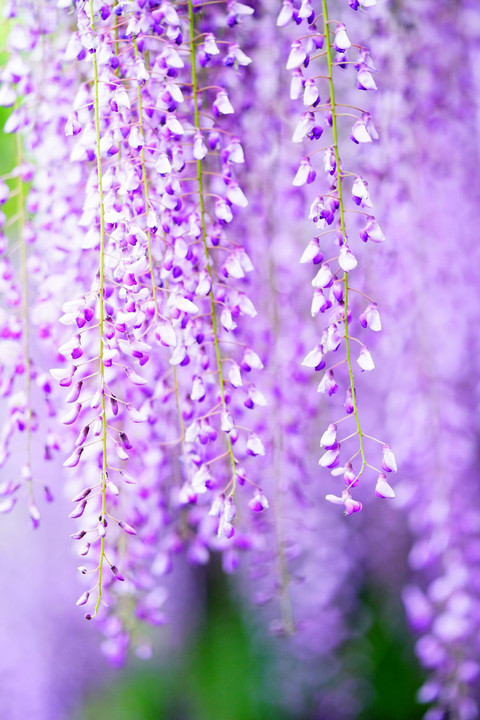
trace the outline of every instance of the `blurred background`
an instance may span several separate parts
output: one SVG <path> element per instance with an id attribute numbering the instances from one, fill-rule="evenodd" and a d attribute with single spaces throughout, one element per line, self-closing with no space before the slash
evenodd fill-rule
<path id="1" fill-rule="evenodd" d="M 363 159 L 391 250 L 372 262 L 371 285 L 384 302 L 385 318 L 395 330 L 378 343 L 379 378 L 369 387 L 365 415 L 388 432 L 402 465 L 396 503 L 368 503 L 354 529 L 328 519 L 339 509 L 332 506 L 318 511 L 325 539 L 352 561 L 325 602 L 328 612 L 315 618 L 319 647 L 315 656 L 305 644 L 299 648 L 245 598 L 254 592 L 242 573 L 226 576 L 216 555 L 208 567 L 190 567 L 180 561 L 168 580 L 165 608 L 170 623 L 147 632 L 154 653 L 139 641 L 124 667 L 108 661 L 109 645 L 74 605 L 79 593 L 68 518 L 71 506 L 60 483 L 61 467 L 45 466 L 45 482 L 52 480 L 56 502 L 43 507 L 40 527 L 33 532 L 23 506 L 0 518 L 0 643 L 0 717 L 15 720 L 334 720 L 351 717 L 361 720 L 415 720 L 422 717 L 438 689 L 417 695 L 429 675 L 422 666 L 433 672 L 444 661 L 436 646 L 416 645 L 416 634 L 428 631 L 433 613 L 464 617 L 434 579 L 446 580 L 463 561 L 473 569 L 464 594 L 471 592 L 468 620 L 470 634 L 434 625 L 434 631 L 460 664 L 465 656 L 472 663 L 465 681 L 475 687 L 478 650 L 479 521 L 476 513 L 478 494 L 478 241 L 480 203 L 478 191 L 480 13 L 474 2 L 425 2 L 420 10 L 408 0 L 387 3 L 371 23 L 373 52 L 378 64 L 377 84 L 383 89 L 376 107 L 382 143 L 371 160 Z M 298 596 L 304 605 L 337 559 L 321 547 L 321 563 L 311 563 L 309 583 L 299 584 Z M 15 137 L 0 133 L 0 176 L 15 166 Z M 334 628 L 341 615 L 341 636 L 329 647 L 329 623 Z M 469 720 L 476 715 L 437 714 L 431 720 Z M 8 219 L 15 214 L 15 201 L 11 200 L 3 207 Z M 0 47 L 5 47 L 5 27 L 0 25 Z M 10 112 L 0 107 L 0 127 Z M 21 462 L 20 444 L 12 451 Z M 408 623 L 401 591 L 411 619 Z"/>

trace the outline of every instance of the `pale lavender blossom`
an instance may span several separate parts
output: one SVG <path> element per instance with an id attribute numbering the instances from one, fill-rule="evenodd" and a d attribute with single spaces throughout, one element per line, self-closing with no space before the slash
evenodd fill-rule
<path id="1" fill-rule="evenodd" d="M 217 554 L 254 619 L 278 639 L 282 702 L 301 713 L 303 688 L 320 689 L 319 713 L 336 719 L 356 717 L 368 692 L 341 663 L 344 642 L 353 634 L 364 567 L 402 596 L 417 641 L 416 654 L 430 674 L 418 697 L 433 706 L 426 717 L 477 717 L 479 653 L 478 519 L 476 482 L 478 245 L 479 13 L 473 2 L 377 3 L 373 0 L 197 3 L 96 0 L 61 2 L 54 5 L 6 3 L 8 57 L 1 71 L 0 104 L 10 112 L 3 131 L 15 139 L 16 159 L 0 179 L 0 394 L 4 399 L 0 437 L 0 517 L 13 524 L 24 514 L 39 534 L 49 513 L 67 515 L 79 578 L 61 573 L 72 610 L 103 631 L 102 650 L 114 667 L 125 663 L 131 645 L 142 658 L 152 654 L 151 626 L 164 626 L 180 607 L 187 617 L 197 611 L 176 579 L 189 566 L 205 565 Z M 70 507 L 45 507 L 66 486 Z M 399 579 L 393 571 L 407 565 L 400 552 L 412 539 L 407 566 Z M 309 665 L 302 674 L 290 668 L 291 660 Z M 52 483 L 39 458 L 52 463 Z M 387 569 L 387 553 L 400 553 Z"/>

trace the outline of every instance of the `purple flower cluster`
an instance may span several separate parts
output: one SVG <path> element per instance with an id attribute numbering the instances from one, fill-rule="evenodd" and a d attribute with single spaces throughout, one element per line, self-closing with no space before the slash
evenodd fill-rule
<path id="1" fill-rule="evenodd" d="M 41 497 L 53 498 L 37 458 L 62 462 L 81 584 L 77 602 L 89 619 L 96 617 L 104 634 L 103 651 L 115 665 L 124 662 L 131 636 L 141 657 L 150 655 L 149 627 L 168 621 L 167 596 L 176 592 L 168 577 L 181 564 L 204 565 L 218 552 L 226 573 L 238 572 L 238 593 L 257 605 L 257 617 L 311 670 L 302 676 L 281 668 L 286 701 L 298 708 L 302 682 L 323 690 L 321 709 L 335 717 L 354 717 L 363 702 L 363 688 L 339 665 L 342 648 L 355 626 L 362 567 L 380 566 L 379 520 L 368 527 L 375 499 L 356 486 L 370 474 L 377 498 L 395 498 L 412 538 L 403 597 L 413 629 L 420 634 L 416 654 L 431 674 L 420 692 L 433 720 L 451 715 L 470 720 L 478 715 L 479 642 L 471 633 L 479 618 L 476 416 L 478 256 L 474 230 L 478 223 L 477 192 L 479 12 L 471 2 L 382 3 L 369 0 L 200 1 L 148 0 L 82 0 L 44 4 L 7 2 L 8 58 L 1 70 L 0 104 L 11 111 L 3 131 L 15 138 L 15 166 L 0 177 L 0 393 L 5 399 L 0 436 L 0 514 L 26 500 L 34 527 L 40 525 Z M 340 482 L 326 497 L 354 517 L 348 522 L 326 502 L 321 466 Z M 389 482 L 398 465 L 406 471 L 395 492 Z M 409 542 L 398 515 L 394 530 Z M 353 39 L 367 36 L 370 49 Z"/>
<path id="2" fill-rule="evenodd" d="M 29 119 L 26 103 L 13 113 L 6 130 L 24 132 L 35 173 L 26 206 L 31 215 L 30 241 L 39 249 L 27 258 L 34 277 L 35 311 L 27 316 L 26 290 L 17 288 L 10 265 L 5 264 L 5 291 L 11 305 L 26 308 L 17 320 L 8 316 L 12 360 L 4 369 L 5 394 L 13 395 L 4 443 L 8 442 L 13 426 L 35 428 L 28 414 L 33 403 L 12 391 L 14 376 L 24 373 L 21 360 L 31 354 L 20 344 L 30 321 L 42 341 L 47 341 L 51 380 L 41 375 L 42 390 L 55 396 L 50 412 L 62 423 L 50 443 L 65 453 L 64 467 L 78 469 L 71 517 L 80 521 L 73 537 L 80 542 L 81 574 L 93 578 L 77 601 L 92 608 L 86 616 L 96 615 L 103 603 L 115 606 L 114 597 L 136 596 L 138 618 L 162 623 L 156 576 L 170 572 L 173 554 L 184 550 L 192 563 L 207 563 L 211 549 L 225 551 L 233 568 L 238 562 L 238 550 L 247 546 L 236 517 L 236 495 L 240 486 L 251 512 L 268 508 L 268 500 L 250 475 L 250 460 L 265 453 L 260 435 L 253 430 L 248 415 L 253 408 L 267 405 L 255 377 L 264 364 L 252 345 L 244 340 L 242 326 L 258 313 L 249 296 L 248 274 L 254 269 L 243 241 L 229 230 L 248 202 L 237 176 L 245 160 L 231 99 L 240 85 L 243 70 L 251 61 L 238 44 L 237 28 L 254 10 L 238 3 L 228 8 L 208 8 L 199 17 L 194 6 L 78 3 L 73 24 L 65 6 L 48 16 L 54 35 L 42 64 L 13 52 L 6 71 L 23 61 L 33 79 L 28 90 L 44 110 L 42 122 Z M 44 66 L 51 74 L 48 104 L 40 81 Z M 120 653 L 126 639 L 117 624 L 111 633 Z M 51 375 L 65 391 L 54 392 Z M 35 142 L 30 138 L 31 122 L 36 130 Z M 126 552 L 124 536 L 133 536 Z M 16 488 L 5 487 L 7 499 Z M 58 144 L 59 129 L 67 138 Z M 3 104 L 12 104 L 9 92 Z M 14 503 L 6 499 L 4 511 Z"/>
<path id="3" fill-rule="evenodd" d="M 479 606 L 478 530 L 478 462 L 476 457 L 478 364 L 475 359 L 478 345 L 475 311 L 464 305 L 464 297 L 477 297 L 479 284 L 478 242 L 465 230 L 478 224 L 478 126 L 474 112 L 479 83 L 476 62 L 479 38 L 478 9 L 469 3 L 428 3 L 420 10 L 414 3 L 405 2 L 401 14 L 384 7 L 377 21 L 377 42 L 389 103 L 380 100 L 379 111 L 390 120 L 390 136 L 384 152 L 373 159 L 379 179 L 390 178 L 390 163 L 395 162 L 395 178 L 380 183 L 380 201 L 385 208 L 385 225 L 395 249 L 388 261 L 387 275 L 376 285 L 385 298 L 385 321 L 397 323 L 398 334 L 383 351 L 388 358 L 385 394 L 371 398 L 375 404 L 381 400 L 385 407 L 384 424 L 395 444 L 405 477 L 398 499 L 411 532 L 407 575 L 402 593 L 408 620 L 417 637 L 416 654 L 429 675 L 419 693 L 419 701 L 432 704 L 426 715 L 429 720 L 478 717 L 479 646 L 477 633 Z M 432 62 L 421 66 L 413 60 L 413 53 L 432 58 Z M 465 251 L 456 251 L 464 236 Z M 457 207 L 456 213 L 445 212 L 447 207 Z"/>
<path id="4" fill-rule="evenodd" d="M 356 73 L 358 90 L 376 90 L 373 65 L 367 47 L 357 47 L 357 60 L 349 60 L 352 44 L 344 23 L 335 21 L 333 35 L 330 26 L 327 3 L 322 3 L 322 15 L 318 17 L 309 2 L 303 2 L 298 10 L 289 2 L 285 2 L 277 18 L 277 26 L 284 27 L 293 22 L 302 28 L 303 36 L 291 42 L 286 68 L 291 73 L 290 96 L 293 101 L 302 101 L 303 110 L 298 119 L 292 137 L 294 143 L 321 141 L 321 146 L 307 153 L 301 161 L 293 181 L 295 187 L 314 184 L 318 175 L 314 165 L 318 153 L 322 153 L 326 190 L 313 199 L 308 217 L 316 226 L 316 233 L 303 252 L 300 262 L 314 265 L 316 273 L 311 282 L 314 292 L 311 307 L 312 318 L 322 314 L 326 324 L 320 340 L 304 357 L 302 365 L 323 373 L 317 388 L 319 393 L 333 397 L 339 389 L 338 376 L 345 388 L 343 416 L 330 423 L 322 435 L 320 445 L 323 450 L 319 463 L 321 467 L 331 469 L 334 476 L 343 476 L 346 486 L 340 496 L 329 494 L 326 500 L 344 506 L 347 515 L 360 511 L 363 504 L 352 497 L 351 491 L 367 467 L 377 473 L 375 490 L 377 497 L 394 498 L 395 494 L 387 479 L 387 474 L 398 469 L 390 445 L 384 443 L 380 470 L 368 462 L 364 441 L 382 442 L 365 433 L 360 424 L 354 370 L 366 373 L 375 369 L 372 355 L 364 341 L 356 335 L 363 328 L 378 333 L 382 327 L 378 304 L 361 291 L 362 312 L 354 319 L 352 293 L 360 292 L 350 284 L 350 274 L 357 268 L 358 262 L 347 233 L 347 219 L 354 213 L 362 216 L 364 222 L 359 233 L 362 242 L 382 243 L 385 237 L 373 213 L 367 181 L 358 174 L 344 170 L 340 156 L 339 128 L 341 116 L 354 117 L 350 138 L 356 144 L 367 144 L 379 139 L 370 113 L 335 101 L 334 66 L 345 70 L 351 63 Z M 341 350 L 344 358 L 334 363 L 328 361 L 329 354 Z M 353 209 L 348 207 L 345 189 L 349 183 Z M 333 238 L 333 258 L 327 244 L 329 238 Z M 354 461 L 358 456 L 361 464 L 359 470 L 354 470 Z M 354 342 L 360 346 L 354 364 Z M 353 420 L 353 432 L 340 431 L 350 426 Z"/>
<path id="5" fill-rule="evenodd" d="M 32 311 L 31 305 L 35 290 L 48 267 L 37 250 L 38 232 L 31 217 L 50 203 L 45 169 L 30 162 L 46 140 L 45 136 L 52 121 L 49 93 L 44 84 L 54 83 L 58 76 L 57 48 L 48 44 L 55 27 L 55 11 L 46 10 L 42 13 L 30 6 L 22 8 L 18 23 L 16 5 L 8 2 L 4 13 L 14 24 L 8 39 L 8 60 L 2 71 L 1 106 L 12 109 L 4 128 L 5 134 L 16 134 L 16 166 L 0 180 L 0 201 L 7 209 L 10 204 L 9 218 L 3 211 L 0 216 L 1 288 L 2 304 L 1 313 L 2 364 L 0 369 L 1 396 L 7 399 L 0 440 L 0 467 L 5 466 L 17 443 L 21 444 L 23 460 L 22 467 L 13 472 L 9 468 L 0 486 L 1 512 L 11 511 L 23 485 L 27 490 L 30 517 L 35 528 L 39 525 L 40 515 L 37 503 L 39 479 L 35 477 L 34 456 L 41 454 L 49 460 L 60 445 L 50 420 L 40 423 L 40 418 L 52 418 L 56 412 L 51 400 L 53 385 L 48 369 L 51 352 L 42 356 L 34 351 L 39 341 L 45 338 L 45 320 L 39 307 Z M 48 484 L 40 491 L 48 502 L 53 498 Z M 12 229 L 16 229 L 14 244 L 10 240 Z M 27 183 L 31 184 L 31 191 L 26 195 Z M 18 432 L 23 439 L 13 440 Z M 41 60 L 41 72 L 35 65 Z"/>
<path id="6" fill-rule="evenodd" d="M 63 420 L 79 433 L 65 466 L 79 466 L 92 478 L 78 494 L 72 516 L 85 518 L 77 537 L 88 540 L 84 553 L 100 543 L 96 582 L 77 601 L 84 605 L 95 595 L 95 614 L 99 609 L 105 582 L 107 590 L 130 576 L 135 587 L 119 591 L 145 596 L 136 612 L 142 620 L 162 621 L 155 604 L 155 579 L 142 578 L 141 568 L 156 560 L 160 575 L 170 569 L 171 555 L 184 548 L 192 563 L 206 563 L 211 548 L 228 551 L 231 563 L 243 541 L 235 537 L 236 488 L 246 483 L 249 458 L 265 454 L 261 439 L 242 419 L 249 408 L 266 405 L 264 396 L 249 377 L 263 367 L 259 355 L 242 338 L 241 323 L 258 314 L 247 293 L 247 275 L 254 269 L 243 244 L 229 238 L 234 215 L 249 204 L 235 175 L 245 160 L 240 139 L 231 128 L 234 109 L 229 97 L 250 59 L 242 52 L 230 27 L 252 10 L 239 4 L 234 17 L 223 10 L 209 10 L 208 27 L 226 27 L 226 37 L 217 48 L 214 34 L 197 29 L 193 5 L 180 10 L 165 2 L 160 8 L 109 6 L 79 6 L 77 28 L 70 42 L 90 79 L 82 86 L 65 128 L 75 139 L 72 155 L 78 163 L 90 163 L 80 227 L 86 228 L 81 249 L 99 256 L 98 272 L 90 280 L 88 292 L 64 306 L 63 323 L 75 326 L 75 336 L 60 348 L 66 360 L 59 383 L 72 388 L 67 400 L 73 407 Z M 142 550 L 121 559 L 122 534 L 140 535 Z M 252 509 L 269 504 L 251 480 L 246 487 Z M 138 498 L 122 512 L 124 484 L 140 486 Z"/>

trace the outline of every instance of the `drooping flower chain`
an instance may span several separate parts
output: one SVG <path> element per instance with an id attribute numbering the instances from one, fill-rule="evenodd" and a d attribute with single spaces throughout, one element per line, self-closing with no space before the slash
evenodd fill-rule
<path id="1" fill-rule="evenodd" d="M 354 558 L 349 535 L 352 529 L 322 501 L 322 492 L 315 476 L 316 443 L 312 442 L 311 425 L 322 411 L 311 388 L 308 377 L 298 366 L 306 348 L 315 344 L 315 327 L 303 320 L 309 293 L 298 258 L 298 227 L 303 223 L 303 189 L 291 188 L 291 169 L 296 161 L 296 146 L 285 141 L 294 112 L 285 89 L 283 65 L 289 49 L 288 39 L 275 25 L 279 5 L 273 0 L 262 4 L 262 12 L 244 49 L 253 59 L 246 78 L 246 88 L 262 101 L 248 105 L 240 120 L 248 161 L 248 173 L 245 179 L 247 196 L 252 199 L 252 211 L 238 219 L 244 224 L 243 235 L 252 238 L 252 259 L 261 281 L 256 288 L 255 301 L 263 310 L 256 325 L 251 327 L 265 363 L 267 376 L 261 385 L 267 391 L 269 432 L 266 438 L 266 453 L 260 468 L 263 488 L 270 503 L 270 511 L 251 513 L 252 529 L 247 538 L 254 548 L 243 561 L 237 591 L 255 603 L 254 623 L 282 638 L 283 656 L 309 658 L 308 665 L 316 686 L 346 635 L 346 615 L 353 605 L 357 578 L 358 558 Z M 289 698 L 298 714 L 304 701 L 301 688 L 306 679 L 304 661 L 299 672 L 292 671 L 291 659 L 286 667 L 280 668 L 282 693 Z M 340 699 L 344 677 L 340 678 L 335 691 L 329 687 L 330 699 L 337 693 Z M 258 433 L 263 434 L 264 413 L 257 415 Z M 355 701 L 361 702 L 359 691 Z"/>
<path id="2" fill-rule="evenodd" d="M 377 303 L 352 287 L 349 279 L 358 262 L 350 246 L 346 224 L 347 207 L 344 192 L 346 181 L 352 179 L 352 199 L 367 222 L 359 234 L 363 241 L 383 242 L 384 236 L 371 210 L 367 183 L 363 178 L 343 169 L 340 156 L 338 118 L 352 113 L 338 112 L 344 107 L 353 108 L 355 120 L 350 137 L 355 144 L 372 142 L 378 138 L 370 114 L 350 106 L 337 105 L 335 98 L 334 67 L 344 68 L 353 63 L 357 72 L 357 87 L 362 90 L 375 90 L 376 86 L 372 75 L 373 67 L 367 50 L 361 46 L 356 63 L 349 61 L 347 52 L 352 46 L 343 23 L 334 20 L 335 30 L 332 40 L 326 0 L 322 0 L 321 12 L 318 17 L 310 0 L 305 0 L 298 9 L 290 2 L 284 2 L 277 20 L 277 25 L 286 26 L 293 20 L 308 27 L 308 33 L 293 42 L 286 66 L 291 73 L 291 99 L 302 99 L 306 109 L 302 114 L 293 133 L 292 142 L 299 143 L 307 139 L 314 141 L 322 137 L 324 129 L 318 119 L 320 113 L 324 114 L 326 126 L 331 128 L 333 143 L 309 153 L 303 158 L 293 181 L 298 187 L 315 182 L 316 174 L 312 161 L 316 153 L 323 152 L 324 167 L 330 190 L 318 196 L 311 205 L 309 216 L 320 232 L 309 244 L 302 255 L 301 262 L 321 265 L 311 283 L 314 289 L 311 311 L 313 317 L 327 312 L 328 323 L 319 344 L 308 353 L 301 364 L 324 372 L 317 391 L 332 397 L 338 390 L 337 378 L 346 365 L 346 384 L 345 416 L 331 423 L 323 434 L 320 443 L 324 451 L 318 463 L 323 467 L 331 469 L 334 476 L 343 475 L 346 487 L 341 496 L 327 495 L 327 500 L 344 505 L 347 515 L 361 510 L 362 504 L 350 495 L 367 466 L 377 472 L 376 495 L 392 499 L 394 492 L 386 479 L 386 473 L 396 470 L 395 459 L 389 445 L 383 443 L 382 469 L 375 468 L 367 461 L 364 439 L 376 440 L 365 433 L 360 424 L 355 377 L 356 365 L 362 372 L 374 370 L 373 357 L 364 342 L 352 334 L 351 325 L 353 321 L 351 294 L 356 291 L 369 302 L 358 319 L 360 326 L 377 332 L 382 329 Z M 326 75 L 303 75 L 311 63 L 317 73 L 317 65 L 312 61 L 325 56 L 327 63 Z M 353 432 L 338 439 L 338 424 L 353 418 L 355 425 Z M 325 259 L 324 238 L 335 237 L 336 256 Z M 344 347 L 345 359 L 327 366 L 327 355 Z M 328 81 L 329 99 L 322 102 L 317 80 Z M 354 438 L 358 439 L 357 450 L 348 457 L 349 451 L 341 453 L 342 447 Z M 359 343 L 360 351 L 354 364 L 353 343 Z M 375 3 L 351 3 L 353 9 Z M 353 463 L 358 456 L 361 468 L 355 469 Z M 320 17 L 323 24 L 323 33 L 317 30 Z"/>
<path id="3" fill-rule="evenodd" d="M 387 7 L 382 8 L 383 30 L 394 40 L 382 59 L 387 80 L 391 107 L 395 107 L 386 156 L 395 162 L 395 180 L 382 188 L 390 224 L 397 236 L 397 250 L 391 260 L 397 280 L 390 290 L 390 314 L 397 316 L 397 299 L 409 293 L 414 302 L 408 303 L 398 325 L 404 348 L 413 349 L 412 366 L 428 366 L 428 373 L 404 373 L 401 361 L 387 369 L 397 379 L 391 390 L 402 400 L 397 407 L 401 416 L 408 412 L 408 430 L 398 428 L 399 451 L 408 461 L 408 479 L 405 485 L 406 511 L 412 543 L 408 556 L 410 573 L 402 594 L 411 629 L 419 635 L 414 649 L 427 674 L 417 696 L 420 702 L 428 704 L 424 720 L 453 717 L 473 720 L 479 716 L 479 636 L 471 631 L 478 621 L 480 604 L 478 526 L 479 520 L 477 446 L 476 424 L 478 395 L 470 390 L 478 374 L 476 317 L 474 304 L 457 313 L 464 297 L 473 297 L 479 288 L 478 244 L 474 237 L 467 239 L 468 249 L 455 263 L 455 273 L 448 271 L 450 244 L 437 239 L 453 237 L 458 231 L 458 217 L 444 212 L 447 203 L 458 203 L 466 227 L 474 227 L 478 221 L 477 159 L 478 123 L 464 108 L 477 106 L 478 89 L 479 6 L 471 3 L 451 5 L 447 0 L 420 7 L 409 1 L 402 6 L 406 17 L 414 19 L 408 26 Z M 436 60 L 423 69 L 409 65 L 412 49 Z M 439 36 L 451 38 L 443 54 L 435 55 Z M 441 173 L 445 147 L 454 148 L 448 159 L 448 174 Z M 418 320 L 418 306 L 426 318 L 436 319 L 442 305 L 442 323 Z M 434 347 L 449 347 L 448 359 L 437 360 Z M 413 231 L 421 226 L 426 240 L 420 247 Z M 421 167 L 412 182 L 411 167 Z M 435 22 L 426 33 L 423 29 L 434 17 Z M 411 398 L 420 400 L 411 411 Z M 466 60 L 463 56 L 463 47 L 470 48 Z M 443 309 L 443 297 L 450 298 Z M 454 343 L 450 338 L 454 326 Z"/>
<path id="4" fill-rule="evenodd" d="M 3 305 L 1 312 L 1 352 L 2 358 L 0 395 L 8 398 L 8 416 L 2 429 L 0 444 L 0 468 L 8 462 L 11 450 L 10 446 L 16 430 L 24 434 L 25 440 L 22 467 L 7 479 L 0 485 L 0 512 L 9 512 L 16 503 L 19 488 L 26 484 L 30 514 L 34 528 L 39 526 L 40 517 L 36 491 L 38 463 L 33 462 L 35 454 L 41 454 L 42 444 L 45 459 L 51 459 L 59 446 L 55 433 L 49 427 L 51 417 L 55 415 L 52 403 L 53 384 L 45 369 L 45 355 L 41 358 L 36 345 L 45 338 L 44 325 L 38 307 L 31 308 L 42 278 L 43 264 L 37 245 L 38 237 L 32 218 L 41 206 L 48 205 L 49 200 L 45 177 L 30 161 L 37 148 L 42 145 L 52 123 L 49 92 L 55 87 L 57 42 L 56 8 L 41 12 L 35 3 L 27 3 L 18 9 L 14 3 L 8 3 L 3 11 L 10 26 L 8 61 L 1 71 L 0 105 L 12 109 L 4 128 L 5 134 L 15 134 L 16 167 L 0 181 L 0 205 L 11 199 L 15 209 L 8 223 L 3 213 L 0 249 Z M 43 486 L 46 501 L 53 500 L 50 488 Z M 14 228 L 17 240 L 9 242 L 10 228 Z M 46 192 L 43 198 L 38 190 L 43 182 Z M 43 396 L 43 402 L 39 404 L 38 399 Z"/>
<path id="5" fill-rule="evenodd" d="M 85 526 L 75 537 L 88 539 L 85 552 L 100 543 L 97 583 L 78 599 L 82 605 L 95 595 L 95 615 L 102 600 L 105 560 L 112 570 L 110 581 L 124 579 L 118 568 L 118 533 L 112 526 L 133 534 L 135 525 L 112 510 L 123 504 L 114 473 L 132 482 L 122 465 L 128 458 L 140 474 L 146 471 L 135 451 L 147 443 L 160 448 L 152 463 L 180 465 L 180 486 L 162 488 L 163 502 L 190 518 L 182 532 L 192 558 L 204 563 L 210 545 L 222 547 L 233 539 L 235 508 L 233 496 L 237 482 L 245 483 L 245 471 L 238 460 L 264 453 L 260 438 L 239 422 L 249 407 L 265 401 L 252 383 L 243 383 L 242 372 L 263 367 L 259 356 L 238 338 L 236 317 L 255 316 L 256 310 L 243 289 L 230 288 L 231 279 L 239 283 L 253 267 L 243 247 L 228 241 L 224 229 L 233 219 L 232 206 L 243 207 L 248 203 L 233 175 L 234 165 L 244 163 L 240 139 L 215 119 L 234 113 L 222 77 L 251 62 L 235 43 L 230 43 L 222 63 L 211 62 L 214 85 L 199 89 L 194 66 L 197 45 L 201 45 L 200 62 L 204 67 L 219 51 L 211 32 L 194 38 L 193 7 L 187 17 L 177 12 L 173 4 L 164 3 L 159 11 L 93 4 L 78 4 L 78 27 L 67 50 L 71 59 L 89 62 L 65 130 L 75 141 L 72 160 L 91 166 L 80 225 L 85 230 L 79 262 L 96 252 L 99 269 L 83 296 L 64 305 L 63 323 L 77 326 L 76 336 L 60 348 L 69 365 L 53 371 L 62 386 L 72 387 L 68 400 L 73 405 L 63 422 L 75 428 L 83 422 L 67 467 L 89 464 L 88 478 L 100 471 L 101 479 L 80 489 L 72 516 L 85 518 Z M 209 468 L 226 457 L 230 465 L 230 481 L 222 468 L 214 474 Z M 200 113 L 200 96 L 212 103 L 213 114 Z M 227 451 L 216 449 L 218 430 L 226 437 Z M 145 422 L 141 437 L 136 438 L 131 422 Z M 236 4 L 237 16 L 251 14 L 250 8 Z M 166 546 L 175 546 L 173 525 Z M 230 13 L 225 24 L 235 25 L 235 14 Z M 183 96 L 192 92 L 192 109 Z M 213 169 L 219 155 L 221 174 Z M 224 259 L 211 260 L 217 249 Z M 228 366 L 228 380 L 221 372 Z"/>

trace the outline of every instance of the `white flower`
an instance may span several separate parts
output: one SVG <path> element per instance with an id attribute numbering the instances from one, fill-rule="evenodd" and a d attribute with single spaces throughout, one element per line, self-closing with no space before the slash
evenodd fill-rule
<path id="1" fill-rule="evenodd" d="M 382 459 L 382 468 L 387 472 L 397 472 L 397 465 L 396 461 L 395 456 L 390 446 L 386 444 L 383 448 Z"/>
<path id="2" fill-rule="evenodd" d="M 382 473 L 378 477 L 375 489 L 375 492 L 377 496 L 382 498 L 391 499 L 395 498 L 395 493 L 393 489 L 386 480 L 386 476 Z"/>
<path id="3" fill-rule="evenodd" d="M 262 442 L 259 436 L 255 433 L 250 433 L 247 441 L 246 448 L 248 454 L 256 456 L 261 455 L 261 456 L 265 455 L 265 450 Z"/>
<path id="4" fill-rule="evenodd" d="M 339 23 L 335 30 L 335 34 L 334 45 L 337 51 L 344 51 L 348 50 L 351 46 L 351 42 L 347 34 L 345 24 Z"/>
<path id="5" fill-rule="evenodd" d="M 346 245 L 342 245 L 340 249 L 339 260 L 339 264 L 341 268 L 344 272 L 348 272 L 352 270 L 357 267 L 358 263 L 357 259 Z"/>
<path id="6" fill-rule="evenodd" d="M 323 358 L 323 350 L 321 346 L 317 346 L 307 354 L 301 363 L 302 366 L 313 368 L 317 367 L 321 362 Z"/>
<path id="7" fill-rule="evenodd" d="M 337 426 L 332 422 L 327 428 L 323 434 L 320 441 L 320 445 L 323 447 L 330 447 L 334 445 L 336 441 L 337 430 Z"/>
<path id="8" fill-rule="evenodd" d="M 237 183 L 233 182 L 230 182 L 227 191 L 226 195 L 229 201 L 234 205 L 241 207 L 247 207 L 248 201 L 245 195 Z"/>
<path id="9" fill-rule="evenodd" d="M 315 288 L 323 288 L 327 287 L 332 283 L 333 277 L 328 263 L 324 263 L 321 267 L 312 281 L 312 286 Z"/>
<path id="10" fill-rule="evenodd" d="M 225 115 L 234 113 L 234 109 L 225 90 L 220 90 L 217 95 L 213 105 L 220 115 L 221 114 Z"/>
<path id="11" fill-rule="evenodd" d="M 291 70 L 298 68 L 303 64 L 306 59 L 307 55 L 305 51 L 302 46 L 300 41 L 294 41 L 291 46 L 290 54 L 287 60 L 286 69 Z"/>
<path id="12" fill-rule="evenodd" d="M 363 346 L 357 359 L 358 364 L 363 371 L 369 371 L 374 370 L 375 367 L 373 359 L 370 353 L 366 347 Z"/>

